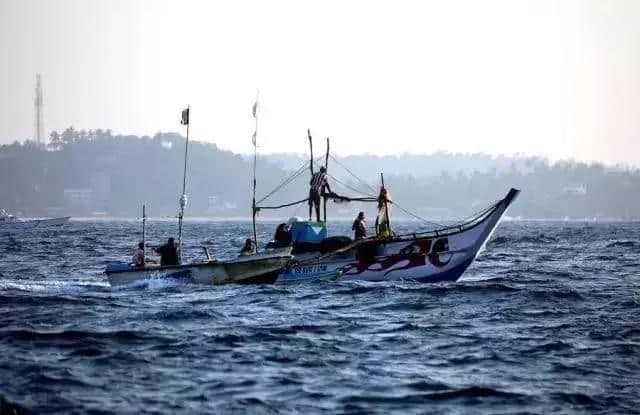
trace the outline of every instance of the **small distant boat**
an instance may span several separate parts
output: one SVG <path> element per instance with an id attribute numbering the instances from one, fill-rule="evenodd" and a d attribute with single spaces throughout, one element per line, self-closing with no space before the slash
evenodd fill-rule
<path id="1" fill-rule="evenodd" d="M 36 228 L 42 228 L 62 225 L 66 223 L 70 220 L 70 216 L 57 218 L 31 219 L 27 220 L 18 218 L 13 215 L 9 214 L 3 209 L 0 212 L 0 231 L 25 230 L 30 230 Z"/>

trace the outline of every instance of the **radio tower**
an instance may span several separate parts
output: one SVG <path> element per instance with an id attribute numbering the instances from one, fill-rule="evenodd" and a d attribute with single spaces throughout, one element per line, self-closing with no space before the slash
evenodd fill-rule
<path id="1" fill-rule="evenodd" d="M 35 105 L 35 138 L 38 146 L 43 146 L 45 138 L 43 132 L 44 128 L 43 123 L 43 99 L 42 94 L 41 75 L 37 73 L 36 78 Z"/>

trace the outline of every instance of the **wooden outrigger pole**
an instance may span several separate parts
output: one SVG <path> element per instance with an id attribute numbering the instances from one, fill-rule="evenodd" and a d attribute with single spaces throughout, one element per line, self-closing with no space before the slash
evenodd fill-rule
<path id="1" fill-rule="evenodd" d="M 188 152 L 190 117 L 190 106 L 188 106 L 186 110 L 183 110 L 181 124 L 187 125 L 185 147 L 184 160 L 183 181 L 182 194 L 180 200 L 179 226 L 178 245 L 178 263 L 181 264 L 182 262 L 182 229 L 184 212 L 187 202 L 186 189 L 186 185 L 187 163 Z"/>
<path id="2" fill-rule="evenodd" d="M 252 140 L 254 147 L 253 172 L 253 186 L 252 209 L 252 217 L 253 235 L 255 251 L 258 254 L 257 232 L 256 227 L 256 216 L 257 212 L 256 207 L 256 178 L 257 156 L 257 145 L 258 123 L 258 117 L 257 117 L 259 93 L 260 92 L 256 91 L 256 101 L 252 109 L 253 114 L 255 121 L 255 128 Z"/>

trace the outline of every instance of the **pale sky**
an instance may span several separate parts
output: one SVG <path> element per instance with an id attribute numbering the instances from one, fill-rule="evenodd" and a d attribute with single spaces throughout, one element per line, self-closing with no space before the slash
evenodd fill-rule
<path id="1" fill-rule="evenodd" d="M 35 74 L 43 74 L 45 130 L 108 128 L 123 134 L 152 135 L 159 131 L 184 131 L 179 124 L 180 109 L 191 104 L 191 136 L 237 152 L 250 153 L 253 128 L 251 108 L 259 89 L 261 109 L 258 141 L 262 152 L 306 152 L 306 128 L 310 128 L 318 141 L 329 135 L 336 154 L 373 154 L 430 153 L 438 150 L 500 154 L 521 154 L 640 165 L 640 1 L 542 1 L 292 1 L 266 1 L 0 0 L 0 144 L 33 137 Z"/>

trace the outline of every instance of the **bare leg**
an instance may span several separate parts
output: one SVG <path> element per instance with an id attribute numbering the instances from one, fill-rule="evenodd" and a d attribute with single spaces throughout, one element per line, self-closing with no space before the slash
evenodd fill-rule
<path id="1" fill-rule="evenodd" d="M 315 208 L 316 212 L 317 222 L 320 222 L 320 203 L 318 202 L 316 203 L 315 204 Z"/>
<path id="2" fill-rule="evenodd" d="M 309 207 L 309 222 L 311 222 L 312 218 L 312 205 L 310 202 Z"/>

